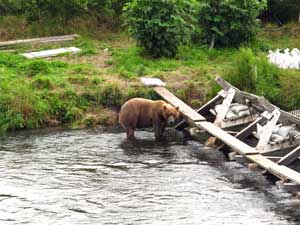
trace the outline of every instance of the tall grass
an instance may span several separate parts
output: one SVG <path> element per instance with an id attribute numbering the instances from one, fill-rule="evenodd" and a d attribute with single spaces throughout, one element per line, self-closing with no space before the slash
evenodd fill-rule
<path id="1" fill-rule="evenodd" d="M 223 76 L 228 82 L 242 90 L 256 94 L 265 97 L 273 103 L 287 110 L 298 109 L 300 108 L 300 96 L 297 90 L 300 90 L 300 71 L 292 70 L 286 70 L 280 69 L 276 66 L 269 63 L 265 55 L 262 53 L 255 55 L 251 49 L 241 49 L 235 60 L 234 64 L 235 66 L 227 70 Z M 215 95 L 220 88 L 214 83 L 210 96 Z"/>

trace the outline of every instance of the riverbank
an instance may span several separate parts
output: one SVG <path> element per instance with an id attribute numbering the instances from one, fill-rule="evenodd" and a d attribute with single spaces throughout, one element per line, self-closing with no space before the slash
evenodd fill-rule
<path id="1" fill-rule="evenodd" d="M 300 72 L 295 70 L 281 70 L 268 64 L 265 57 L 267 50 L 278 48 L 300 48 L 300 43 L 298 39 L 300 32 L 300 24 L 290 24 L 283 27 L 265 26 L 257 41 L 242 49 L 217 49 L 209 50 L 204 46 L 195 45 L 181 47 L 179 53 L 175 59 L 150 59 L 143 55 L 140 48 L 135 46 L 135 42 L 123 33 L 104 30 L 106 34 L 84 36 L 72 43 L 17 46 L 10 52 L 0 51 L 0 128 L 2 132 L 9 130 L 58 126 L 67 124 L 74 128 L 83 127 L 94 127 L 100 125 L 112 125 L 116 123 L 118 110 L 124 101 L 133 97 L 142 97 L 156 99 L 157 97 L 151 89 L 143 87 L 139 81 L 139 77 L 144 76 L 157 77 L 167 82 L 169 88 L 184 101 L 196 108 L 208 100 L 217 89 L 213 84 L 213 80 L 216 75 L 221 75 L 240 88 L 265 96 L 274 103 L 287 110 L 300 108 L 300 97 L 297 91 L 300 87 Z M 78 54 L 68 54 L 47 60 L 26 60 L 17 53 L 56 48 L 65 46 L 75 46 L 81 48 L 82 52 Z M 3 39 L 15 37 L 11 35 L 2 35 Z M 15 38 L 21 38 L 18 33 Z"/>

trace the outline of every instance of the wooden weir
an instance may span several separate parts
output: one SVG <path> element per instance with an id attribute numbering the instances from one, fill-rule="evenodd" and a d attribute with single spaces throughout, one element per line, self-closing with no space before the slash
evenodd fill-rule
<path id="1" fill-rule="evenodd" d="M 300 158 L 300 140 L 291 140 L 280 143 L 270 143 L 272 132 L 275 128 L 276 124 L 282 123 L 287 124 L 295 124 L 300 130 L 300 119 L 284 111 L 273 105 L 264 98 L 249 93 L 243 92 L 231 85 L 221 78 L 217 76 L 216 81 L 223 89 L 218 95 L 196 111 L 179 99 L 164 87 L 158 86 L 154 86 L 154 91 L 173 106 L 178 107 L 183 119 L 175 128 L 182 131 L 188 127 L 195 127 L 208 133 L 222 143 L 216 148 L 219 150 L 228 149 L 240 159 L 244 159 L 244 162 L 254 163 L 279 179 L 279 186 L 288 191 L 296 192 L 300 192 L 300 173 L 289 167 Z M 225 117 L 230 105 L 233 101 L 249 105 L 256 112 L 251 115 L 232 121 L 226 120 Z M 258 125 L 262 127 L 260 138 L 253 143 L 250 139 L 254 140 L 253 132 L 257 129 Z M 220 114 L 213 116 L 210 110 L 218 104 L 219 104 L 222 110 Z M 239 129 L 234 132 L 229 128 Z"/>

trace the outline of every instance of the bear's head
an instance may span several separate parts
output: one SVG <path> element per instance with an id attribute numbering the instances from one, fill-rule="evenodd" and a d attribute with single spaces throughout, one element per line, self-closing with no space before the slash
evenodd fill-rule
<path id="1" fill-rule="evenodd" d="M 180 117 L 179 108 L 180 107 L 174 107 L 171 105 L 166 103 L 164 104 L 163 105 L 162 116 L 169 126 L 173 126 L 174 125 L 176 120 Z"/>

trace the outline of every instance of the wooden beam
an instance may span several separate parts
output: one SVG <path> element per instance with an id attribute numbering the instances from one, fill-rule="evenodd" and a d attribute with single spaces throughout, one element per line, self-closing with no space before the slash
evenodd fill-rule
<path id="1" fill-rule="evenodd" d="M 229 83 L 220 77 L 218 76 L 215 80 L 225 91 L 230 89 L 231 88 L 235 89 L 236 93 L 237 92 L 236 96 L 238 96 L 241 98 L 245 98 L 251 101 L 253 106 L 258 106 L 258 109 L 259 107 L 261 111 L 266 111 L 271 112 L 275 110 L 276 109 L 280 111 L 282 120 L 283 119 L 285 119 L 297 124 L 300 124 L 300 118 L 297 117 L 283 110 L 272 104 L 267 100 L 263 97 L 255 95 L 250 93 L 244 92 L 233 86 Z"/>
<path id="2" fill-rule="evenodd" d="M 295 193 L 299 192 L 300 190 L 300 185 L 295 183 L 286 182 L 282 181 L 278 181 L 274 184 L 276 184 L 277 188 L 282 189 L 288 192 Z"/>
<path id="3" fill-rule="evenodd" d="M 300 154 L 300 146 L 299 146 L 296 148 L 288 154 L 282 158 L 277 162 L 278 164 L 287 166 L 289 165 L 299 158 Z"/>
<path id="4" fill-rule="evenodd" d="M 175 107 L 179 107 L 179 110 L 180 112 L 186 120 L 192 123 L 194 123 L 198 121 L 205 121 L 205 118 L 191 108 L 186 104 L 165 88 L 163 87 L 154 87 L 155 92 L 168 102 Z"/>
<path id="5" fill-rule="evenodd" d="M 257 143 L 256 149 L 261 150 L 262 146 L 264 146 L 268 144 L 271 137 L 272 133 L 275 128 L 280 116 L 280 111 L 276 109 L 272 112 L 273 116 L 271 120 L 267 122 L 267 124 L 262 128 L 263 130 L 259 138 L 258 145 Z"/>
<path id="6" fill-rule="evenodd" d="M 300 173 L 297 172 L 287 167 L 282 165 L 278 165 L 278 164 L 274 162 L 259 154 L 255 155 L 246 155 L 245 157 L 251 161 L 257 164 L 261 167 L 265 169 L 274 175 L 286 181 L 290 180 L 298 184 L 300 184 Z"/>
<path id="7" fill-rule="evenodd" d="M 253 115 L 248 116 L 233 120 L 225 120 L 221 121 L 221 123 L 219 124 L 222 129 L 227 128 L 239 126 L 244 125 L 246 125 L 254 121 L 257 117 L 257 115 L 255 114 Z"/>
<path id="8" fill-rule="evenodd" d="M 259 152 L 253 148 L 241 141 L 229 134 L 228 133 L 217 126 L 209 122 L 196 122 L 195 125 L 201 129 L 203 129 L 205 130 L 213 136 L 217 138 L 225 143 L 230 147 L 236 152 L 241 155 L 258 154 Z"/>
<path id="9" fill-rule="evenodd" d="M 204 114 L 210 110 L 214 105 L 224 99 L 225 92 L 222 89 L 215 97 L 205 104 L 198 109 L 197 112 L 200 114 Z M 188 123 L 184 120 L 183 120 L 175 126 L 175 129 L 180 130 L 181 130 L 185 129 L 188 125 Z"/>
<path id="10" fill-rule="evenodd" d="M 29 39 L 19 40 L 8 41 L 0 42 L 0 48 L 3 47 L 15 45 L 21 44 L 32 43 L 44 43 L 55 42 L 70 41 L 75 39 L 76 38 L 80 37 L 80 36 L 76 34 L 71 34 L 73 35 L 65 35 L 48 37 L 36 38 Z"/>
<path id="11" fill-rule="evenodd" d="M 225 143 L 230 147 L 236 152 L 254 163 L 267 170 L 274 175 L 281 179 L 285 181 L 291 181 L 297 184 L 300 184 L 300 173 L 297 172 L 283 165 L 280 165 L 274 162 L 259 154 L 259 152 L 253 148 L 243 142 L 232 136 L 217 126 L 209 122 L 205 121 L 194 121 L 193 117 L 202 119 L 203 117 L 180 100 L 166 89 L 162 87 L 156 87 L 153 89 L 167 101 L 173 105 L 176 106 L 182 107 L 181 112 L 188 120 L 187 120 L 191 125 L 207 131 L 209 133 Z"/>
<path id="12" fill-rule="evenodd" d="M 280 151 L 289 150 L 296 147 L 300 144 L 300 140 L 298 139 L 296 140 L 292 140 L 286 141 L 282 143 L 276 144 L 268 144 L 264 146 L 261 147 L 259 151 L 260 151 L 261 154 L 265 155 L 275 153 Z"/>
<path id="13" fill-rule="evenodd" d="M 249 159 L 246 159 L 244 156 L 240 155 L 236 155 L 235 157 L 237 162 L 243 164 L 249 163 Z M 276 162 L 282 158 L 283 157 L 275 156 L 263 156 L 270 160 L 274 162 Z"/>
<path id="14" fill-rule="evenodd" d="M 231 104 L 234 98 L 235 94 L 236 93 L 234 89 L 230 88 L 228 91 L 226 96 L 223 101 L 221 105 L 222 109 L 220 112 L 217 112 L 217 115 L 214 123 L 218 125 L 219 126 L 221 122 L 225 119 L 228 112 Z"/>
<path id="15" fill-rule="evenodd" d="M 263 122 L 267 119 L 264 117 L 260 117 L 258 118 L 253 122 L 246 127 L 235 135 L 234 137 L 240 140 L 242 140 L 250 135 L 251 135 L 251 134 L 255 129 L 256 131 L 256 124 L 264 123 Z M 217 150 L 220 150 L 226 146 L 226 144 L 223 144 L 218 147 L 217 146 Z"/>

